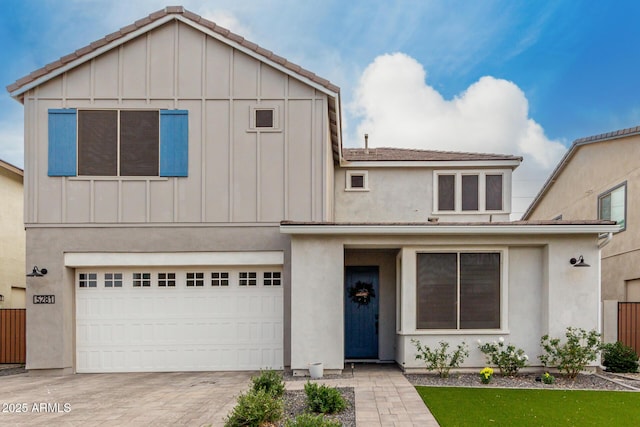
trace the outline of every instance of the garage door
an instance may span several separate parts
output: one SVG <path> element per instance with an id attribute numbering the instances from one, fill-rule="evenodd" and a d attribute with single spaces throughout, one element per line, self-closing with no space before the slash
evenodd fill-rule
<path id="1" fill-rule="evenodd" d="M 181 371 L 283 369 L 283 305 L 282 272 L 280 267 L 219 267 L 214 269 L 198 268 L 88 268 L 76 269 L 76 371 L 84 373 L 97 372 Z"/>

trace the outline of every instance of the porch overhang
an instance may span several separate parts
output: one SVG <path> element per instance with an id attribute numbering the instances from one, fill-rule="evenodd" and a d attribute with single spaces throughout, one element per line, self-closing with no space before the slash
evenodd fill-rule
<path id="1" fill-rule="evenodd" d="M 283 221 L 280 225 L 280 233 L 294 235 L 450 235 L 548 235 L 607 234 L 616 232 L 620 230 L 620 226 L 611 221 L 586 220 L 584 221 L 525 221 L 503 222 L 453 223 L 359 223 L 305 222 Z"/>

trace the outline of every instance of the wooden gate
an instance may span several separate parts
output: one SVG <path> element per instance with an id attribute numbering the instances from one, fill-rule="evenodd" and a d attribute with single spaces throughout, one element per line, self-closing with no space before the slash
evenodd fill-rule
<path id="1" fill-rule="evenodd" d="M 0 363 L 26 363 L 26 309 L 0 309 Z"/>
<path id="2" fill-rule="evenodd" d="M 618 341 L 634 349 L 640 355 L 640 302 L 618 302 Z"/>

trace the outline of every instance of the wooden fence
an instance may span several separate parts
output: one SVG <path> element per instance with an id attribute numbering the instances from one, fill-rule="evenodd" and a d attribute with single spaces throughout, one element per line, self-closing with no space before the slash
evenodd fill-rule
<path id="1" fill-rule="evenodd" d="M 620 341 L 626 345 L 633 348 L 640 355 L 640 302 L 618 302 L 618 341 Z"/>
<path id="2" fill-rule="evenodd" d="M 0 363 L 26 363 L 26 309 L 0 309 Z"/>

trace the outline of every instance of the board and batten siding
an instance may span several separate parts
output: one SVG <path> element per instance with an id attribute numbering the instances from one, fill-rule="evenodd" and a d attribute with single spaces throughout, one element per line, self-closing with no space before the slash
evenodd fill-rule
<path id="1" fill-rule="evenodd" d="M 333 165 L 326 154 L 329 141 L 327 95 L 300 81 L 185 24 L 174 21 L 146 33 L 30 90 L 25 95 L 25 152 L 26 186 L 25 220 L 26 224 L 221 223 L 276 223 L 282 220 L 330 220 L 330 200 L 326 194 Z M 49 176 L 49 109 L 159 109 L 188 111 L 188 177 L 79 177 Z M 251 107 L 276 108 L 280 130 L 258 131 L 250 129 Z"/>

